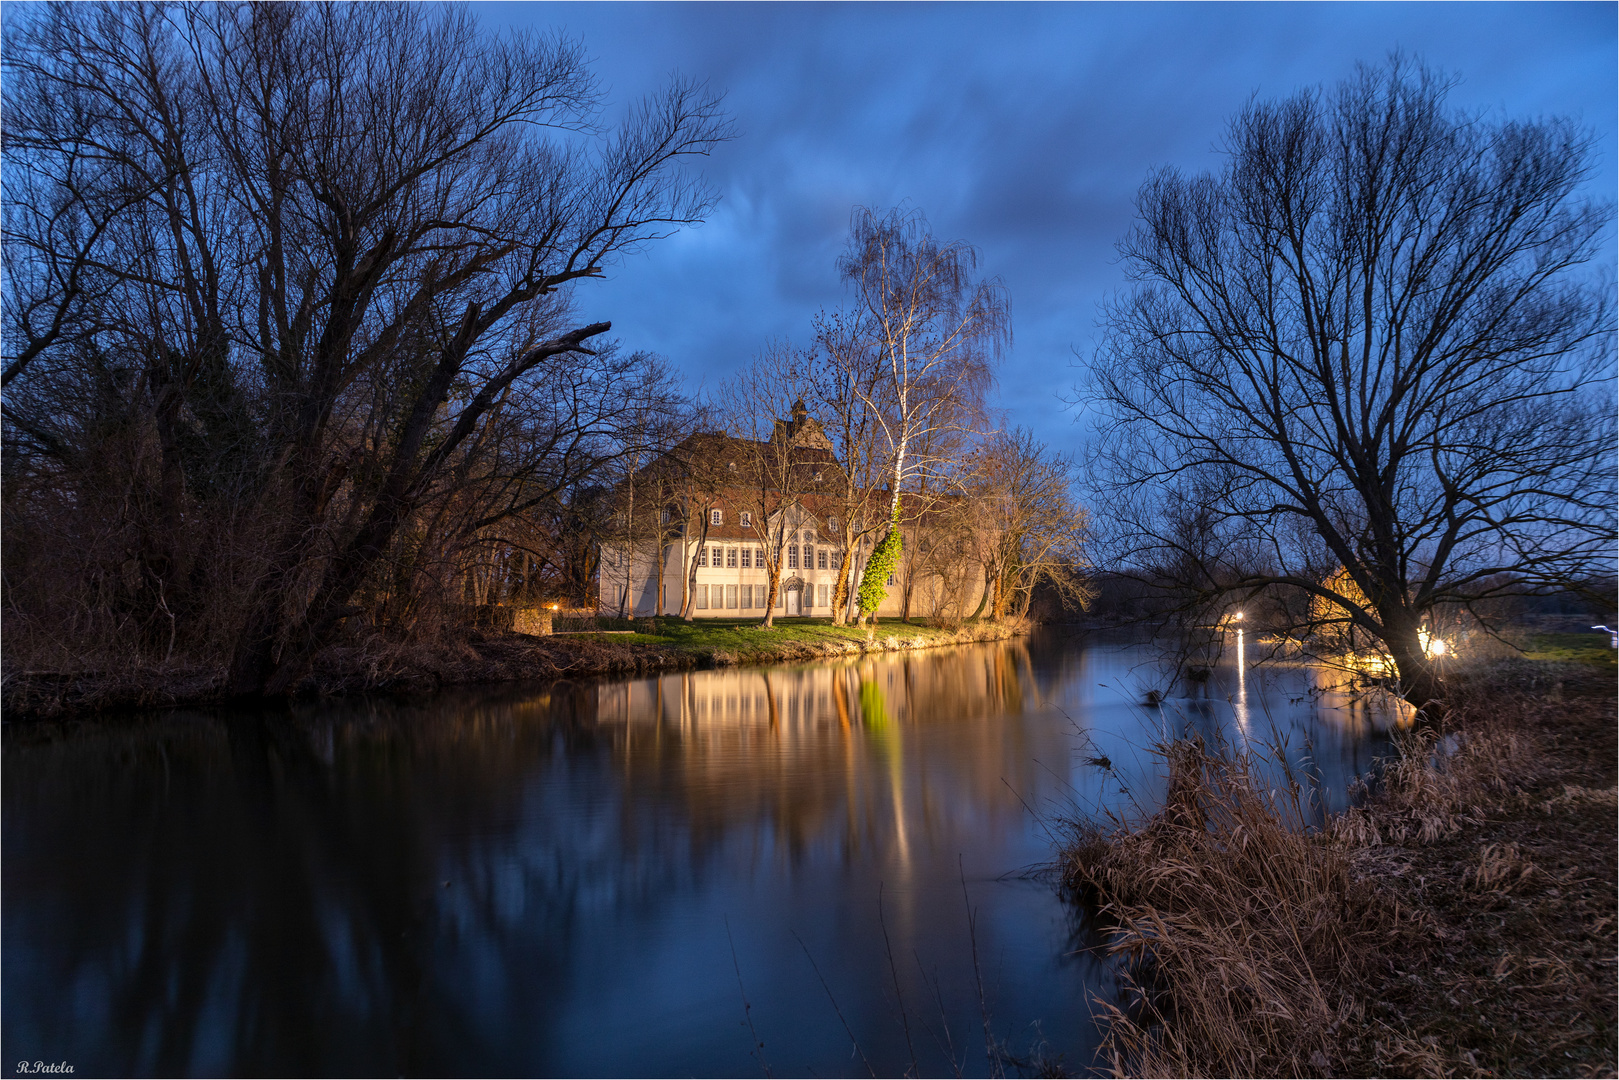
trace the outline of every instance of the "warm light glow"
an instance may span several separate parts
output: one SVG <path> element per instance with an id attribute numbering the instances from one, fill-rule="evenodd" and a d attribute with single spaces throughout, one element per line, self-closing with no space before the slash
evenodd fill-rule
<path id="1" fill-rule="evenodd" d="M 1234 615 L 1235 620 L 1240 621 L 1244 618 L 1244 613 L 1239 610 Z"/>
<path id="2" fill-rule="evenodd" d="M 1444 640 L 1431 636 L 1427 628 L 1419 629 L 1419 640 L 1425 656 L 1430 659 L 1445 655 L 1448 651 L 1448 645 Z"/>

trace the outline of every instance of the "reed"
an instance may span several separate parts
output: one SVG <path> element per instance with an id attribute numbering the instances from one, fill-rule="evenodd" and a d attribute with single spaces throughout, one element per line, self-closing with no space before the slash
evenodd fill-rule
<path id="1" fill-rule="evenodd" d="M 1102 1053 L 1115 1075 L 1200 1076 L 1320 1075 L 1326 1072 L 1334 1032 L 1357 1012 L 1351 988 L 1387 943 L 1401 916 L 1352 873 L 1348 853 L 1329 837 L 1307 831 L 1303 789 L 1288 773 L 1279 788 L 1264 782 L 1267 767 L 1280 764 L 1265 752 L 1234 753 L 1193 739 L 1158 746 L 1167 770 L 1168 789 L 1162 810 L 1138 826 L 1114 818 L 1111 829 L 1080 825 L 1063 853 L 1063 876 L 1067 886 L 1088 898 L 1111 933 L 1110 951 L 1127 962 L 1125 1002 L 1101 1002 L 1108 1015 Z"/>
<path id="2" fill-rule="evenodd" d="M 1241 754 L 1192 739 L 1158 746 L 1168 789 L 1162 807 L 1150 815 L 1071 822 L 1060 860 L 1065 885 L 1089 906 L 1124 968 L 1122 997 L 1105 1003 L 1102 1066 L 1118 1076 L 1613 1075 L 1615 810 L 1612 686 L 1564 667 L 1488 672 L 1458 686 L 1447 732 L 1409 732 L 1397 741 L 1398 755 L 1359 793 L 1356 806 L 1313 829 L 1306 795 L 1276 748 Z"/>

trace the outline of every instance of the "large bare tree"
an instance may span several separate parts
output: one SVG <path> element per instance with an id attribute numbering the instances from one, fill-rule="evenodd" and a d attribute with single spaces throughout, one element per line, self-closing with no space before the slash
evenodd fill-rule
<path id="1" fill-rule="evenodd" d="M 237 695 L 290 690 L 354 607 L 355 593 L 505 402 L 589 357 L 609 323 L 578 318 L 569 303 L 571 283 L 600 276 L 613 260 L 704 216 L 714 197 L 679 168 L 729 133 L 714 94 L 678 80 L 613 123 L 600 116 L 600 96 L 579 43 L 556 37 L 490 37 L 465 9 L 397 5 L 43 5 L 6 23 L 6 164 L 33 177 L 85 177 L 58 195 L 63 214 L 32 185 L 26 211 L 6 218 L 27 256 L 7 265 L 13 321 L 5 367 L 8 415 L 47 450 L 65 386 L 119 373 L 158 446 L 150 566 L 164 597 L 183 595 L 192 579 L 179 556 L 204 491 L 231 489 L 219 520 L 253 524 L 260 556 L 235 567 L 229 586 L 246 601 L 234 634 L 228 686 Z M 565 400 L 547 421 L 579 424 L 581 443 L 624 441 L 593 404 L 577 416 Z M 59 385 L 24 386 L 36 371 Z"/>
<path id="2" fill-rule="evenodd" d="M 1408 699 L 1420 706 L 1443 696 L 1421 638 L 1424 622 L 1438 605 L 1472 605 L 1498 593 L 1555 587 L 1583 576 L 1612 552 L 1615 507 L 1611 282 L 1587 266 L 1601 252 L 1612 209 L 1580 194 L 1589 168 L 1590 138 L 1567 120 L 1494 121 L 1450 110 L 1445 79 L 1398 56 L 1327 90 L 1309 90 L 1282 101 L 1254 101 L 1230 123 L 1220 171 L 1195 177 L 1162 169 L 1140 189 L 1139 224 L 1120 245 L 1138 289 L 1106 310 L 1106 338 L 1093 360 L 1089 401 L 1099 409 L 1105 440 L 1097 463 L 1111 556 L 1125 565 L 1192 584 L 1204 600 L 1286 586 L 1325 600 L 1388 649 Z"/>
<path id="3" fill-rule="evenodd" d="M 889 479 L 888 527 L 867 564 L 859 593 L 861 619 L 877 610 L 885 580 L 899 558 L 901 494 L 938 466 L 940 458 L 923 449 L 952 447 L 945 433 L 968 428 L 983 415 L 983 399 L 992 381 L 995 364 L 1011 336 L 1007 294 L 999 279 L 978 277 L 978 252 L 963 241 L 938 241 L 920 213 L 895 210 L 881 215 L 863 207 L 855 211 L 849 244 L 838 266 L 851 292 L 849 325 L 874 353 L 881 376 L 868 391 L 859 381 L 850 384 L 854 392 L 868 395 L 868 405 L 887 442 Z"/>

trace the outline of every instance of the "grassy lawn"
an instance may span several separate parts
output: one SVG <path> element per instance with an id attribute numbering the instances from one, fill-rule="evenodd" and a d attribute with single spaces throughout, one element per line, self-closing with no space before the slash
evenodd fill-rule
<path id="1" fill-rule="evenodd" d="M 856 626 L 834 626 L 828 618 L 778 617 L 770 630 L 760 630 L 758 619 L 709 619 L 686 623 L 677 618 L 658 618 L 658 633 L 578 635 L 579 638 L 609 643 L 672 647 L 697 651 L 722 651 L 742 657 L 771 655 L 787 645 L 817 645 L 832 642 L 860 642 L 865 640 L 866 631 Z M 877 627 L 877 638 L 928 639 L 951 636 L 952 631 L 896 620 L 883 620 Z"/>
<path id="2" fill-rule="evenodd" d="M 1611 647 L 1610 636 L 1601 631 L 1566 633 L 1539 633 L 1528 635 L 1523 644 L 1526 658 L 1539 661 L 1569 662 L 1613 666 L 1616 662 L 1616 651 Z"/>

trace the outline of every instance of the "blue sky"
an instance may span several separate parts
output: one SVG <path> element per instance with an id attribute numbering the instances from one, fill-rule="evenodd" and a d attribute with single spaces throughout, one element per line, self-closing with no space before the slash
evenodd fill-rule
<path id="1" fill-rule="evenodd" d="M 939 236 L 977 245 L 985 271 L 1003 278 L 1011 295 L 1015 342 L 1000 374 L 996 398 L 1012 423 L 1028 424 L 1054 446 L 1073 447 L 1082 434 L 1059 397 L 1069 391 L 1095 342 L 1099 303 L 1126 284 L 1113 246 L 1132 221 L 1134 193 L 1153 167 L 1169 164 L 1196 171 L 1217 167 L 1213 149 L 1227 119 L 1253 94 L 1279 98 L 1311 84 L 1329 84 L 1399 48 L 1459 78 L 1451 104 L 1502 116 L 1575 116 L 1599 137 L 1591 193 L 1610 200 L 1616 190 L 1616 12 L 1614 3 L 878 4 L 485 3 L 474 6 L 485 26 L 561 29 L 583 40 L 616 110 L 678 72 L 721 88 L 741 134 L 703 165 L 723 200 L 704 226 L 653 246 L 577 294 L 582 316 L 609 319 L 626 347 L 662 352 L 687 374 L 689 387 L 714 386 L 772 338 L 808 343 L 811 316 L 843 297 L 834 266 L 855 205 L 919 207 Z"/>

